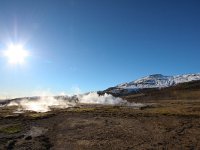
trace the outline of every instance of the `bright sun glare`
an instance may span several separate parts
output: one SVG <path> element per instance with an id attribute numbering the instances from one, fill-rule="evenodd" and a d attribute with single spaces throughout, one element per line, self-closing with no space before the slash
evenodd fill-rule
<path id="1" fill-rule="evenodd" d="M 4 53 L 4 54 L 8 59 L 9 63 L 14 64 L 23 64 L 25 60 L 25 59 L 28 55 L 28 51 L 25 50 L 22 45 L 18 44 L 14 45 L 15 44 L 12 44 L 8 46 L 8 48 Z"/>

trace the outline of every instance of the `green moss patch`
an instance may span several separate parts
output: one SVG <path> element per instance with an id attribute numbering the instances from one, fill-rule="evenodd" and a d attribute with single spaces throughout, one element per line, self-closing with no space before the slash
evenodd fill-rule
<path id="1" fill-rule="evenodd" d="M 18 124 L 14 125 L 0 127 L 0 132 L 6 134 L 12 134 L 17 133 L 21 131 L 21 126 Z"/>
<path id="2" fill-rule="evenodd" d="M 55 114 L 50 112 L 42 113 L 38 113 L 32 112 L 34 113 L 29 113 L 25 114 L 25 117 L 29 119 L 41 119 L 50 117 L 55 115 Z"/>
<path id="3" fill-rule="evenodd" d="M 77 108 L 72 110 L 74 112 L 91 112 L 96 110 L 96 108 Z"/>

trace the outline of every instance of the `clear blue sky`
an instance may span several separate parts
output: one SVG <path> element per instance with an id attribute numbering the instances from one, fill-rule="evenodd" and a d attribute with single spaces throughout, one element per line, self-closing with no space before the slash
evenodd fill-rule
<path id="1" fill-rule="evenodd" d="M 127 82 L 150 74 L 159 73 L 167 75 L 171 75 L 200 72 L 200 63 L 199 59 L 200 55 L 200 0 L 0 0 L 0 50 L 4 50 L 8 41 L 15 43 L 25 43 L 25 47 L 31 54 L 26 60 L 24 65 L 9 66 L 5 57 L 0 56 L 0 95 L 12 95 L 19 96 L 24 95 L 28 96 L 35 91 L 41 91 L 46 90 L 57 94 L 62 91 L 67 92 L 72 92 L 76 91 L 80 88 L 82 92 L 100 90 L 123 82 Z"/>

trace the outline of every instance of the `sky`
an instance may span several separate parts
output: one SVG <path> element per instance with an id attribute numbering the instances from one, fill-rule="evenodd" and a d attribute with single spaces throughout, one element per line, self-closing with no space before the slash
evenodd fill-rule
<path id="1" fill-rule="evenodd" d="M 10 97 L 31 96 L 44 93 L 51 94 L 69 94 L 83 92 L 102 90 L 107 88 L 124 82 L 128 82 L 148 75 L 157 73 L 167 75 L 173 75 L 189 73 L 199 73 L 200 63 L 199 59 L 200 53 L 200 0 L 0 0 L 0 50 L 1 54 L 0 59 L 0 97 Z M 1 53 L 7 49 L 10 43 L 17 44 L 22 44 L 24 49 L 28 50 L 29 56 L 25 59 L 23 64 L 12 64 L 8 63 L 8 58 Z"/>

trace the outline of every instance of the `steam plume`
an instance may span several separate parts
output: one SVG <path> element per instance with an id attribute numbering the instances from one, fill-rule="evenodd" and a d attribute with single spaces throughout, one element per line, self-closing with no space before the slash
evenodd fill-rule
<path id="1" fill-rule="evenodd" d="M 20 109 L 24 111 L 25 111 L 46 112 L 51 110 L 51 108 L 64 108 L 73 107 L 80 103 L 83 104 L 93 104 L 112 105 L 122 105 L 126 106 L 139 107 L 144 106 L 144 104 L 138 103 L 130 103 L 123 99 L 118 97 L 114 97 L 111 95 L 110 94 L 98 95 L 97 92 L 91 92 L 91 93 L 76 95 L 78 96 L 71 96 L 73 97 L 65 96 L 61 96 L 56 98 L 52 96 L 51 97 L 47 97 L 47 96 L 35 99 L 23 99 L 11 101 L 7 106 L 16 106 Z"/>

